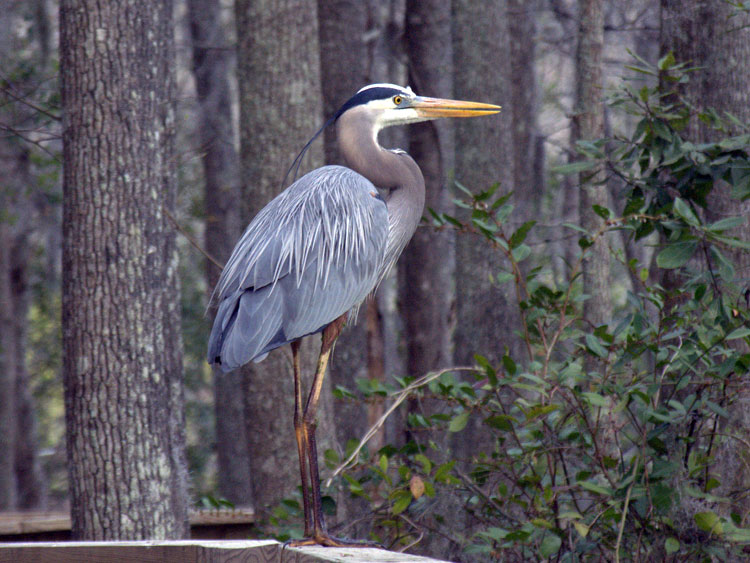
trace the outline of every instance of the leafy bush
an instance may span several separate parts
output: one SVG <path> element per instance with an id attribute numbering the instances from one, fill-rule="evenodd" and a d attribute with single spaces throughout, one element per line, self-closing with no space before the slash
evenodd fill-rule
<path id="1" fill-rule="evenodd" d="M 601 164 L 624 185 L 626 201 L 622 215 L 601 207 L 594 209 L 604 220 L 597 233 L 568 225 L 579 236 L 580 256 L 563 283 L 537 263 L 525 240 L 534 227 L 533 221 L 511 230 L 507 221 L 513 211 L 509 193 L 497 196 L 498 186 L 455 202 L 472 214 L 468 221 L 433 213 L 433 223 L 482 237 L 498 251 L 498 264 L 504 264 L 494 283 L 515 283 L 527 356 L 515 358 L 506 353 L 498 366 L 477 355 L 475 369 L 431 374 L 421 381 L 397 380 L 401 389 L 377 389 L 401 397 L 408 386 L 444 407 L 429 415 L 409 415 L 409 426 L 429 439 L 358 456 L 357 463 L 343 466 L 344 487 L 373 507 L 371 536 L 392 548 L 411 546 L 427 533 L 439 535 L 471 559 L 482 557 L 509 560 L 686 560 L 739 557 L 750 540 L 747 482 L 750 478 L 750 443 L 732 418 L 733 398 L 748 384 L 750 328 L 747 298 L 736 284 L 731 254 L 750 250 L 750 244 L 729 234 L 747 218 L 733 216 L 706 223 L 701 212 L 720 181 L 738 201 L 750 198 L 750 136 L 725 137 L 720 142 L 697 145 L 680 138 L 691 109 L 672 96 L 647 87 L 637 90 L 625 86 L 612 101 L 640 118 L 632 137 L 578 143 L 584 160 L 559 169 L 563 172 L 580 172 Z M 579 278 L 581 263 L 592 243 L 616 229 L 642 244 L 648 234 L 658 233 L 661 240 L 654 267 L 612 252 L 636 281 L 610 325 L 592 326 L 583 318 Z M 456 460 L 440 435 L 464 433 L 478 444 L 472 459 Z M 661 71 L 679 83 L 685 75 L 669 56 L 660 62 Z M 481 440 L 465 429 L 470 423 L 481 426 Z M 665 268 L 672 271 L 671 284 L 658 283 Z M 326 454 L 331 468 L 342 462 L 333 451 Z M 448 497 L 455 503 L 447 509 L 440 499 Z M 717 115 L 700 116 L 718 125 Z M 469 529 L 454 521 L 470 521 Z M 640 65 L 642 72 L 658 72 Z"/>

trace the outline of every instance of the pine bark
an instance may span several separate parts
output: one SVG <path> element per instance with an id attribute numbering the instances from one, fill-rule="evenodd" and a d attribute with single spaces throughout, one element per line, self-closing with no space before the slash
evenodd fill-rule
<path id="1" fill-rule="evenodd" d="M 304 144 L 321 124 L 322 117 L 317 6 L 314 0 L 249 1 L 238 0 L 235 5 L 238 34 L 238 74 L 240 101 L 240 148 L 242 208 L 243 222 L 249 222 L 263 206 L 281 191 L 285 173 Z M 272 352 L 263 362 L 242 367 L 244 378 L 245 416 L 256 510 L 261 511 L 294 491 L 299 484 L 297 453 L 293 429 L 293 379 L 290 350 L 286 346 Z M 318 413 L 318 450 L 320 455 L 333 444 L 334 429 L 331 405 L 330 377 L 326 377 Z M 302 353 L 303 388 L 309 385 L 320 345 L 319 337 L 310 337 L 303 340 Z M 300 173 L 323 164 L 323 152 L 317 143 L 309 150 Z"/>
<path id="2" fill-rule="evenodd" d="M 500 194 L 514 189 L 514 156 L 512 140 L 513 109 L 510 105 L 511 93 L 510 76 L 511 58 L 488 58 L 485 53 L 508 52 L 509 46 L 507 2 L 503 0 L 480 4 L 467 0 L 454 0 L 454 47 L 456 59 L 463 62 L 454 68 L 456 98 L 495 103 L 506 107 L 499 115 L 474 119 L 456 120 L 456 180 L 478 194 L 497 182 L 501 183 Z M 456 306 L 457 316 L 455 361 L 462 365 L 474 365 L 474 353 L 486 356 L 491 362 L 499 362 L 507 345 L 513 353 L 521 349 L 514 344 L 513 328 L 519 321 L 514 288 L 510 285 L 498 287 L 489 280 L 503 265 L 501 255 L 480 236 L 460 235 L 456 242 Z M 522 188 L 516 191 L 514 204 L 522 210 L 531 199 L 529 191 Z"/>
<path id="3" fill-rule="evenodd" d="M 662 57 L 672 51 L 678 63 L 687 63 L 689 67 L 699 67 L 681 87 L 681 91 L 695 110 L 683 135 L 690 141 L 696 143 L 717 141 L 722 134 L 698 118 L 698 113 L 712 107 L 723 117 L 727 111 L 746 124 L 750 120 L 750 14 L 738 10 L 728 3 L 705 0 L 661 0 L 660 50 Z M 749 449 L 743 445 L 750 429 L 750 392 L 745 388 L 739 388 L 733 399 L 730 417 L 721 432 L 739 439 L 722 440 L 716 455 L 717 471 L 722 486 L 716 489 L 718 495 L 735 499 L 731 512 L 747 515 L 750 504 L 744 493 L 750 483 Z M 729 233 L 745 241 L 750 241 L 750 202 L 740 202 L 730 197 L 729 185 L 717 181 L 709 198 L 709 205 L 705 213 L 706 222 L 712 222 L 730 216 L 744 216 L 745 224 Z M 722 250 L 735 263 L 735 281 L 740 292 L 747 291 L 750 274 L 750 251 L 727 248 Z M 743 303 L 743 295 L 732 295 L 727 302 Z M 729 124 L 729 134 L 738 134 L 746 132 Z M 715 265 L 703 263 L 702 267 L 711 267 Z M 722 291 L 728 290 L 727 285 L 722 284 Z"/>
<path id="4" fill-rule="evenodd" d="M 455 98 L 495 103 L 505 107 L 500 114 L 481 118 L 456 120 L 455 179 L 473 192 L 478 193 L 500 181 L 499 194 L 514 190 L 513 118 L 515 109 L 512 104 L 511 73 L 512 57 L 487 57 L 486 53 L 508 53 L 510 46 L 509 35 L 508 2 L 501 0 L 478 3 L 471 0 L 453 0 L 453 35 L 454 59 L 462 62 L 454 66 Z M 512 356 L 522 351 L 512 331 L 520 323 L 514 288 L 510 283 L 499 287 L 490 281 L 503 267 L 507 267 L 500 252 L 479 235 L 459 234 L 456 239 L 456 300 L 455 361 L 457 365 L 473 365 L 475 353 L 498 365 L 507 345 Z M 478 452 L 492 450 L 493 446 L 488 440 L 479 417 L 472 417 L 464 431 L 450 436 L 453 458 L 464 464 L 462 469 L 470 471 Z M 531 191 L 524 187 L 515 191 L 513 204 L 519 209 L 514 215 L 519 218 L 533 200 Z M 452 506 L 449 510 L 457 514 L 458 526 L 471 532 L 478 521 L 458 506 Z M 468 212 L 459 215 L 462 220 L 470 220 Z M 525 71 L 534 74 L 532 68 Z"/>
<path id="5" fill-rule="evenodd" d="M 508 63 L 509 68 L 507 84 L 505 91 L 498 91 L 497 95 L 508 96 L 506 115 L 511 115 L 512 123 L 512 141 L 511 145 L 512 157 L 513 185 L 518 198 L 523 198 L 526 207 L 524 215 L 530 219 L 534 216 L 538 217 L 542 209 L 542 198 L 544 194 L 544 142 L 537 129 L 538 98 L 535 68 L 536 62 L 536 21 L 539 4 L 536 0 L 507 0 L 507 45 L 510 55 Z M 497 103 L 506 104 L 505 100 Z"/>
<path id="6" fill-rule="evenodd" d="M 603 50 L 604 28 L 603 0 L 579 0 L 579 23 L 575 78 L 576 86 L 576 101 L 572 123 L 571 145 L 580 140 L 592 140 L 602 138 L 604 134 L 603 79 Z M 593 327 L 609 322 L 612 312 L 610 289 L 610 257 L 606 238 L 602 236 L 595 239 L 593 246 L 587 249 L 582 268 L 583 293 L 589 297 L 584 303 L 584 318 Z M 593 205 L 609 208 L 607 186 L 603 168 L 598 167 L 579 176 L 580 189 L 579 212 L 581 225 L 591 233 L 595 233 L 603 226 L 603 219 L 593 211 Z"/>
<path id="7" fill-rule="evenodd" d="M 17 491 L 17 507 L 22 510 L 41 510 L 46 508 L 48 500 L 47 483 L 43 473 L 38 452 L 37 420 L 31 390 L 31 378 L 26 365 L 28 321 L 30 299 L 28 283 L 28 273 L 30 258 L 28 234 L 23 228 L 16 236 L 10 249 L 10 281 L 13 321 L 9 328 L 14 331 L 13 369 L 15 381 L 15 436 L 16 440 L 14 457 Z M 24 219 L 29 220 L 30 210 L 26 209 L 28 214 Z"/>
<path id="8" fill-rule="evenodd" d="M 92 540 L 131 540 L 187 537 L 187 473 L 185 461 L 179 291 L 175 237 L 164 211 L 174 206 L 176 179 L 174 143 L 174 47 L 171 2 L 98 2 L 91 0 L 63 0 L 60 5 L 60 40 L 63 123 L 63 357 L 67 445 L 73 538 Z"/>
<path id="9" fill-rule="evenodd" d="M 221 0 L 188 0 L 188 9 L 193 49 L 193 69 L 199 106 L 200 138 L 204 178 L 203 196 L 205 215 L 204 246 L 207 253 L 221 264 L 226 263 L 241 232 L 238 204 L 240 200 L 238 155 L 234 143 L 234 133 L 229 75 L 232 55 L 227 44 L 221 18 Z M 252 505 L 252 494 L 249 451 L 245 431 L 241 373 L 237 372 L 225 374 L 214 368 L 214 405 L 216 421 L 216 439 L 218 484 L 220 495 L 239 507 Z M 207 258 L 206 263 L 206 275 L 209 297 L 219 278 L 222 269 Z M 210 314 L 216 309 L 213 303 Z"/>
<path id="10" fill-rule="evenodd" d="M 412 240 L 406 248 L 400 263 L 400 308 L 403 318 L 407 349 L 407 373 L 412 376 L 421 376 L 431 370 L 448 365 L 452 362 L 452 334 L 454 319 L 451 313 L 454 302 L 453 279 L 455 264 L 454 235 L 448 230 L 439 232 L 429 228 L 418 228 Z M 409 83 L 419 95 L 451 98 L 453 89 L 450 3 L 439 0 L 420 1 L 410 0 L 406 4 L 405 38 L 409 62 Z M 409 129 L 409 153 L 421 168 L 426 184 L 426 206 L 439 212 L 450 211 L 452 196 L 447 186 L 447 172 L 453 169 L 454 157 L 453 124 L 447 119 L 416 124 Z"/>
<path id="11" fill-rule="evenodd" d="M 367 30 L 367 4 L 359 0 L 318 0 L 321 77 L 324 119 L 331 117 L 346 100 L 366 84 L 366 68 L 367 56 L 363 38 Z M 331 384 L 352 388 L 357 378 L 383 377 L 382 370 L 373 372 L 369 360 L 372 356 L 372 343 L 378 341 L 381 336 L 377 328 L 372 334 L 369 330 L 373 321 L 377 319 L 377 310 L 368 301 L 360 310 L 356 323 L 350 321 L 336 343 L 334 360 L 329 367 Z M 339 441 L 345 443 L 348 439 L 360 437 L 366 431 L 367 413 L 363 405 L 345 401 L 335 401 L 336 428 L 340 431 Z M 325 163 L 330 164 L 346 164 L 340 156 L 334 127 L 328 127 L 324 133 Z"/>
<path id="12" fill-rule="evenodd" d="M 16 423 L 15 394 L 15 372 L 13 368 L 15 345 L 14 330 L 0 330 L 0 428 L 4 429 L 0 434 L 0 510 L 12 510 L 17 508 L 17 488 L 15 468 Z M 5 327 L 13 327 L 13 309 L 10 276 L 11 263 L 10 250 L 12 243 L 9 224 L 3 220 L 0 224 L 0 322 Z"/>

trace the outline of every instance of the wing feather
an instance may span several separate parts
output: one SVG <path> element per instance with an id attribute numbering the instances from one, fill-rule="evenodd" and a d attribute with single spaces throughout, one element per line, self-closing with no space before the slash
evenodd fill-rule
<path id="1" fill-rule="evenodd" d="M 388 216 L 386 207 L 370 180 L 345 167 L 326 166 L 303 176 L 267 205 L 250 224 L 236 246 L 222 273 L 215 292 L 219 307 L 209 341 L 208 361 L 221 364 L 224 370 L 233 369 L 253 359 L 262 359 L 268 351 L 299 338 L 319 331 L 342 314 L 358 306 L 377 284 L 384 263 L 388 230 Z"/>

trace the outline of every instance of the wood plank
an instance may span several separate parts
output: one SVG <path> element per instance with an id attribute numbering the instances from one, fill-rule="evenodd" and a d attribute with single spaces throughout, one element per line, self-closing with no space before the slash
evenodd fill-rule
<path id="1" fill-rule="evenodd" d="M 71 522 L 69 512 L 10 512 L 0 513 L 0 542 L 9 541 L 65 541 L 70 539 Z M 191 539 L 246 539 L 251 535 L 255 519 L 254 509 L 249 508 L 240 508 L 236 509 L 205 509 L 190 511 Z"/>
<path id="2" fill-rule="evenodd" d="M 267 563 L 323 563 L 327 562 L 348 563 L 438 563 L 438 560 L 372 548 L 329 548 L 319 547 L 289 548 L 272 540 L 242 541 L 184 541 L 101 542 L 54 542 L 14 543 L 0 544 L 0 563 L 97 563 L 104 561 L 111 563 L 139 562 L 148 563 Z"/>

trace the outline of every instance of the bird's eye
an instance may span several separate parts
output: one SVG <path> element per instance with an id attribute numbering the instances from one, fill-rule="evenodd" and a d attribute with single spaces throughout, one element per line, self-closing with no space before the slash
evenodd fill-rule
<path id="1" fill-rule="evenodd" d="M 398 95 L 397 95 L 393 97 L 393 103 L 398 106 L 399 104 L 400 106 L 403 100 L 402 96 Z"/>

